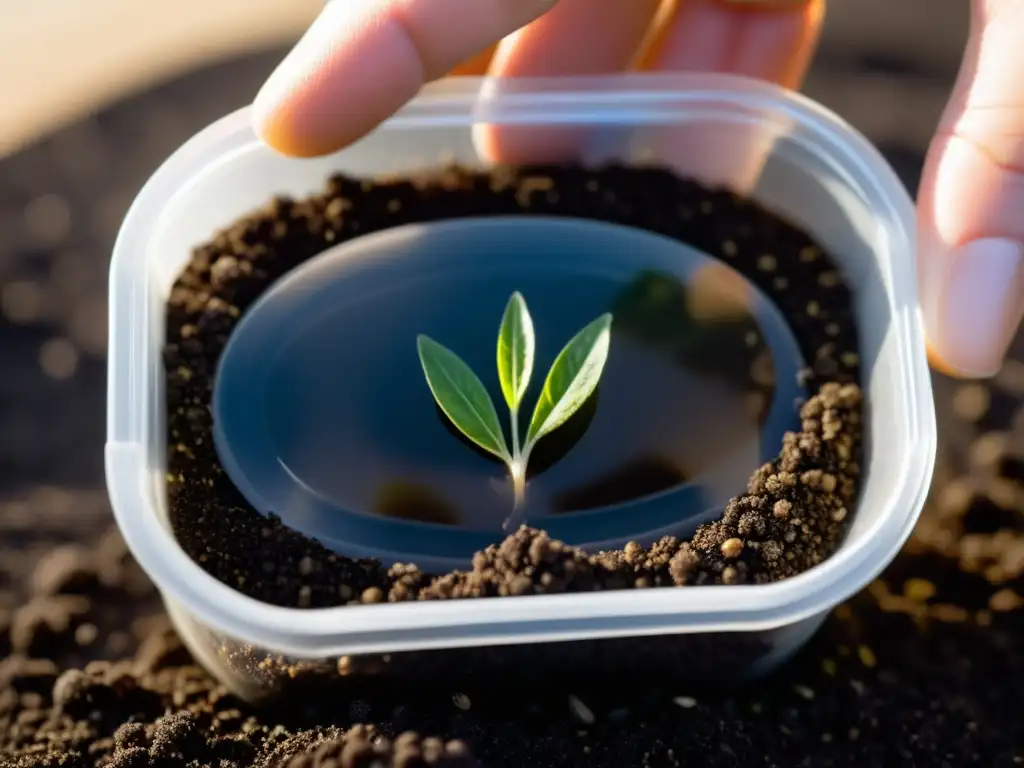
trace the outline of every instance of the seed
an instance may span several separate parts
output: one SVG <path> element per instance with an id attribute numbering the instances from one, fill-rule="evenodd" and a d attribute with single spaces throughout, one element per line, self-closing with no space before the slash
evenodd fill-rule
<path id="1" fill-rule="evenodd" d="M 461 710 L 466 711 L 470 709 L 471 705 L 471 700 L 465 693 L 457 693 L 452 696 L 453 704 Z"/>
<path id="2" fill-rule="evenodd" d="M 694 707 L 698 704 L 697 699 L 687 696 L 674 697 L 673 702 L 684 709 L 689 709 Z"/>

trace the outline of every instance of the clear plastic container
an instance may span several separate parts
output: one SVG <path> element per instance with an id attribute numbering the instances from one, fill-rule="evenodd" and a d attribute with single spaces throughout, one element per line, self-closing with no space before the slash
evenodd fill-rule
<path id="1" fill-rule="evenodd" d="M 334 156 L 312 160 L 285 159 L 260 145 L 244 109 L 206 128 L 174 154 L 143 187 L 122 226 L 111 265 L 107 477 L 114 513 L 131 551 L 160 590 L 180 633 L 197 658 L 241 695 L 256 700 L 308 682 L 394 672 L 409 677 L 454 672 L 474 677 L 505 665 L 521 677 L 529 671 L 628 672 L 653 660 L 668 673 L 697 681 L 709 673 L 717 686 L 766 672 L 791 655 L 813 634 L 831 608 L 865 586 L 895 557 L 917 520 L 929 486 L 936 445 L 934 407 L 916 298 L 912 201 L 894 173 L 870 143 L 835 115 L 806 99 L 767 84 L 725 76 L 689 75 L 633 75 L 507 82 L 460 79 L 438 82 L 369 136 Z M 318 191 L 332 172 L 373 175 L 418 170 L 448 162 L 485 166 L 495 138 L 480 126 L 504 126 L 502 152 L 516 161 L 551 160 L 571 146 L 585 160 L 672 164 L 682 173 L 741 190 L 805 229 L 836 257 L 855 293 L 867 405 L 866 477 L 846 540 L 830 559 L 798 577 L 769 585 L 701 587 L 297 610 L 271 606 L 242 595 L 204 572 L 176 543 L 168 524 L 165 488 L 164 380 L 161 359 L 167 294 L 195 244 L 277 194 L 303 195 Z M 760 151 L 768 157 L 760 176 L 751 158 Z"/>

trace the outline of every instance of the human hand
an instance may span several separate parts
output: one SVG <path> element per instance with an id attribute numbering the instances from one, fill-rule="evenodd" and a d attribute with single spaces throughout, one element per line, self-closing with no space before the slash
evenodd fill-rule
<path id="1" fill-rule="evenodd" d="M 628 69 L 722 72 L 752 76 L 794 89 L 801 85 L 819 36 L 826 0 L 339 0 L 330 3 L 259 93 L 254 106 L 257 133 L 283 154 L 302 156 L 328 154 L 358 139 L 402 106 L 427 82 L 449 73 L 530 76 L 597 74 Z M 973 0 L 971 32 L 962 70 L 928 155 L 918 201 L 918 266 L 921 301 L 933 364 L 944 372 L 964 377 L 986 377 L 995 374 L 1024 314 L 1024 89 L 1024 0 Z"/>

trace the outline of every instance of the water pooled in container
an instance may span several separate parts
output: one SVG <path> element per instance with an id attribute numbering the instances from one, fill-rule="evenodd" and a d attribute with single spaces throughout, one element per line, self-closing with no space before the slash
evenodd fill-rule
<path id="1" fill-rule="evenodd" d="M 803 366 L 796 343 L 778 310 L 743 277 L 721 262 L 668 238 L 621 226 L 574 219 L 523 216 L 467 219 L 401 227 L 353 240 L 307 262 L 272 287 L 241 320 L 222 356 L 214 391 L 215 439 L 225 470 L 254 507 L 344 553 L 445 566 L 464 564 L 474 551 L 498 540 L 513 503 L 505 465 L 463 438 L 436 405 L 424 379 L 416 349 L 416 335 L 425 333 L 465 359 L 488 388 L 508 436 L 508 417 L 496 375 L 496 341 L 502 313 L 512 291 L 523 293 L 533 318 L 537 341 L 536 366 L 520 419 L 527 422 L 548 369 L 561 348 L 578 330 L 603 312 L 613 312 L 610 354 L 597 392 L 567 423 L 539 442 L 528 464 L 525 521 L 573 544 L 612 546 L 666 532 L 689 533 L 743 489 L 752 471 L 778 451 L 784 431 L 797 428 L 798 370 Z"/>

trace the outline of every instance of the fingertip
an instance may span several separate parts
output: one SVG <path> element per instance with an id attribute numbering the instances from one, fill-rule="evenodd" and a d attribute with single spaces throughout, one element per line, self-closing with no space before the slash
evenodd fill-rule
<path id="1" fill-rule="evenodd" d="M 328 154 L 341 148 L 344 142 L 334 141 L 327 143 L 310 140 L 309 136 L 298 130 L 294 124 L 286 116 L 282 117 L 280 111 L 256 100 L 252 108 L 252 125 L 257 137 L 274 151 L 287 157 L 305 158 Z"/>
<path id="2" fill-rule="evenodd" d="M 929 356 L 934 366 L 943 373 L 959 378 L 989 378 L 998 372 L 1024 316 L 1024 245 L 1004 238 L 983 238 L 945 252 L 928 255 L 929 267 L 933 272 L 923 301 Z"/>
<path id="3" fill-rule="evenodd" d="M 930 340 L 926 340 L 926 353 L 929 365 L 935 372 L 954 379 L 981 380 L 993 378 L 1002 368 L 1002 359 L 997 363 L 982 369 L 966 370 L 950 363 L 936 348 Z"/>
<path id="4" fill-rule="evenodd" d="M 422 63 L 411 39 L 393 17 L 381 14 L 372 3 L 330 3 L 260 89 L 252 105 L 253 127 L 258 137 L 275 150 L 288 156 L 307 157 L 329 154 L 343 148 L 371 130 L 417 93 L 423 82 Z"/>

